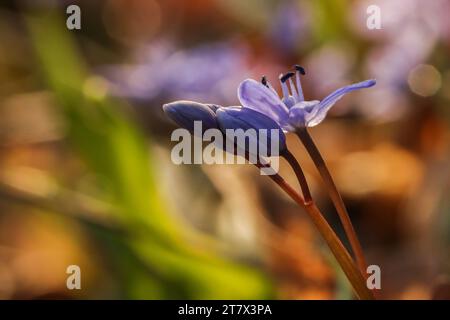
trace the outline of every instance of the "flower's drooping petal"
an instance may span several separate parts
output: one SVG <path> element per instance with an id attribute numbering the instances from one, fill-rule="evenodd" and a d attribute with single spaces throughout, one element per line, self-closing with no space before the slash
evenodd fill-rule
<path id="1" fill-rule="evenodd" d="M 318 99 L 313 101 L 303 101 L 299 102 L 292 107 L 289 111 L 289 124 L 293 127 L 297 128 L 304 127 L 308 126 L 309 122 L 316 116 L 319 110 L 319 103 Z"/>
<path id="2" fill-rule="evenodd" d="M 274 120 L 282 127 L 287 124 L 288 116 L 288 109 L 280 99 L 276 93 L 262 84 L 252 79 L 247 79 L 241 83 L 238 89 L 238 97 L 244 108 L 248 108 L 264 114 Z"/>
<path id="3" fill-rule="evenodd" d="M 202 131 L 213 128 L 219 128 L 216 120 L 216 116 L 211 107 L 207 105 L 195 102 L 189 101 L 177 101 L 170 103 L 163 105 L 163 109 L 166 115 L 175 122 L 179 126 L 188 130 L 192 133 L 194 133 L 194 121 L 202 121 Z"/>
<path id="4" fill-rule="evenodd" d="M 247 132 L 245 140 L 237 139 L 238 141 L 234 141 L 240 148 L 250 152 L 253 150 L 248 146 L 257 146 L 256 155 L 265 156 L 272 156 L 272 144 L 277 143 L 279 147 L 277 151 L 279 153 L 286 149 L 286 138 L 280 126 L 272 119 L 261 113 L 249 108 L 243 108 L 229 107 L 227 108 L 221 108 L 217 110 L 217 120 L 221 130 L 226 134 L 226 129 L 241 129 Z M 260 130 L 261 129 L 266 129 L 266 135 L 264 136 Z M 276 131 L 272 133 L 272 129 L 276 129 Z M 227 139 L 231 138 L 227 134 Z M 248 129 L 254 129 L 253 132 Z"/>
<path id="5" fill-rule="evenodd" d="M 321 101 L 318 107 L 319 109 L 316 115 L 309 122 L 308 126 L 312 127 L 318 124 L 323 121 L 331 107 L 341 98 L 347 93 L 356 90 L 371 87 L 376 84 L 376 81 L 372 79 L 373 80 L 368 80 L 354 84 L 346 86 L 336 90 Z"/>

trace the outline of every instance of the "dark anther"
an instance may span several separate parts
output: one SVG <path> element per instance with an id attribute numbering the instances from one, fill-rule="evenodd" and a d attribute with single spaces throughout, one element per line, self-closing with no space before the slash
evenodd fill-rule
<path id="1" fill-rule="evenodd" d="M 267 80 L 266 76 L 262 76 L 261 81 L 261 82 L 264 86 L 268 87 Z"/>
<path id="2" fill-rule="evenodd" d="M 299 71 L 302 75 L 305 75 L 306 74 L 305 70 L 302 66 L 298 65 L 296 65 L 294 66 L 295 70 Z"/>
<path id="3" fill-rule="evenodd" d="M 286 82 L 288 79 L 295 75 L 295 73 L 293 72 L 287 72 L 286 74 L 282 75 L 280 75 L 280 78 L 279 78 L 282 83 Z"/>

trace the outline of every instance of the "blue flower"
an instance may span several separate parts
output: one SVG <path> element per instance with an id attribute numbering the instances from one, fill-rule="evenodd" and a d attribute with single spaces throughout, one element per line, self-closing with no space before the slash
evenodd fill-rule
<path id="1" fill-rule="evenodd" d="M 216 129 L 220 130 L 226 139 L 232 140 L 233 146 L 235 145 L 243 151 L 254 156 L 264 156 L 280 155 L 283 151 L 287 149 L 285 136 L 282 130 L 276 121 L 259 112 L 238 106 L 236 107 L 223 107 L 213 104 L 205 104 L 189 101 L 177 101 L 163 105 L 163 109 L 166 115 L 182 128 L 186 129 L 195 135 L 194 126 L 194 122 L 201 121 L 202 134 L 209 129 Z M 233 135 L 228 135 L 227 129 L 237 130 L 242 128 L 242 132 L 233 131 Z M 226 150 L 224 151 L 234 152 L 234 150 Z M 262 129 L 266 131 L 259 131 Z"/>
<path id="2" fill-rule="evenodd" d="M 217 119 L 220 128 L 227 138 L 229 138 L 227 134 L 228 129 L 236 130 L 241 129 L 247 132 L 245 141 L 237 142 L 238 147 L 250 152 L 251 146 L 257 146 L 257 150 L 253 150 L 253 155 L 271 156 L 273 151 L 274 151 L 279 155 L 287 148 L 285 135 L 277 122 L 261 113 L 248 108 L 234 107 L 221 107 L 216 111 Z M 272 150 L 272 146 L 278 146 L 277 150 Z M 263 132 L 264 128 L 266 130 L 264 136 Z M 249 129 L 255 129 L 253 131 Z"/>
<path id="3" fill-rule="evenodd" d="M 343 87 L 336 90 L 321 101 L 315 100 L 305 102 L 301 85 L 300 76 L 305 74 L 304 68 L 295 65 L 296 72 L 289 72 L 284 75 L 280 75 L 280 81 L 283 95 L 281 99 L 267 80 L 263 77 L 261 83 L 251 79 L 247 79 L 242 82 L 238 89 L 238 96 L 240 101 L 244 108 L 251 109 L 262 113 L 276 121 L 283 130 L 288 131 L 295 131 L 299 128 L 316 126 L 323 121 L 331 107 L 348 92 L 359 89 L 368 88 L 376 84 L 376 80 L 368 80 Z M 291 80 L 295 75 L 296 84 Z"/>
<path id="4" fill-rule="evenodd" d="M 194 133 L 194 121 L 201 121 L 202 125 L 202 130 L 203 132 L 209 129 L 218 128 L 215 112 L 217 106 L 204 104 L 199 103 L 191 101 L 177 101 L 170 103 L 163 105 L 163 109 L 166 115 L 182 128 L 188 129 L 191 133 Z"/>

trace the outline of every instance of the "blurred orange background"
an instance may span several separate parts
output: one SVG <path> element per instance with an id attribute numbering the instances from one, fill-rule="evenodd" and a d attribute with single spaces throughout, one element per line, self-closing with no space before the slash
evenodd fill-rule
<path id="1" fill-rule="evenodd" d="M 346 96 L 330 112 L 325 122 L 311 131 L 342 194 L 370 264 L 380 265 L 382 278 L 381 299 L 426 299 L 450 297 L 450 210 L 449 113 L 450 91 L 450 1 L 354 1 L 158 0 L 50 1 L 16 1 L 0 5 L 0 299 L 69 298 L 112 299 L 219 299 L 354 299 L 350 285 L 305 214 L 268 179 L 249 165 L 174 165 L 170 159 L 172 123 L 162 114 L 162 103 L 185 99 L 228 106 L 239 104 L 235 91 L 242 80 L 266 75 L 275 85 L 278 75 L 297 63 L 305 67 L 304 88 L 306 100 L 319 100 L 338 87 L 371 78 L 377 79 L 376 87 Z M 316 201 L 340 236 L 345 235 L 317 172 L 297 138 L 288 135 L 288 145 L 303 166 Z M 66 7 L 73 3 L 81 8 L 81 30 L 66 29 Z M 66 286 L 68 265 L 81 267 L 81 290 L 69 290 Z M 366 25 L 368 5 L 378 5 L 381 11 L 381 29 L 370 30 Z M 294 186 L 297 181 L 284 162 L 280 173 Z"/>

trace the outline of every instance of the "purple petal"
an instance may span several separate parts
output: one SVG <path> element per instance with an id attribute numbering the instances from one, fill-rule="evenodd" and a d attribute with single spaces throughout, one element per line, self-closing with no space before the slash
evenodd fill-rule
<path id="1" fill-rule="evenodd" d="M 319 111 L 318 107 L 319 103 L 318 99 L 313 101 L 303 101 L 299 102 L 289 109 L 289 122 L 292 127 L 296 128 L 308 126 L 311 120 L 313 120 Z"/>
<path id="2" fill-rule="evenodd" d="M 225 107 L 227 108 L 219 108 L 216 113 L 217 115 L 217 119 L 220 129 L 226 134 L 226 129 L 231 129 L 235 130 L 240 129 L 246 131 L 254 128 L 256 136 L 251 135 L 251 132 L 247 132 L 250 134 L 249 141 L 244 141 L 245 145 L 239 145 L 242 149 L 247 150 L 248 148 L 247 143 L 256 143 L 258 146 L 258 154 L 263 149 L 266 155 L 270 155 L 274 141 L 277 141 L 279 149 L 278 153 L 286 149 L 286 139 L 282 130 L 274 120 L 261 113 L 248 108 Z M 266 138 L 260 139 L 259 130 L 265 129 L 267 134 Z M 272 134 L 272 129 L 277 129 L 276 133 Z"/>
<path id="3" fill-rule="evenodd" d="M 312 127 L 320 123 L 326 117 L 327 113 L 336 102 L 340 99 L 347 93 L 355 90 L 372 87 L 376 84 L 376 80 L 372 79 L 346 86 L 338 89 L 326 97 L 320 102 L 318 106 L 319 110 L 315 116 L 309 121 L 308 126 Z"/>
<path id="4" fill-rule="evenodd" d="M 262 84 L 252 79 L 245 79 L 240 85 L 238 89 L 238 97 L 244 108 L 248 108 L 257 111 L 269 117 L 278 123 L 283 129 L 288 123 L 288 109 L 278 96 L 277 94 Z"/>
<path id="5" fill-rule="evenodd" d="M 202 128 L 203 132 L 208 129 L 215 128 L 219 128 L 216 120 L 216 116 L 210 106 L 203 104 L 191 101 L 176 101 L 163 105 L 163 110 L 168 117 L 172 120 L 179 126 L 188 130 L 192 133 L 194 133 L 194 121 L 202 121 Z"/>

